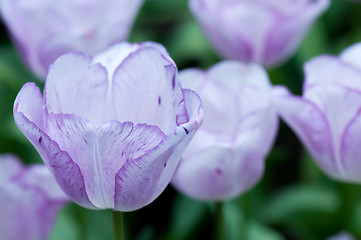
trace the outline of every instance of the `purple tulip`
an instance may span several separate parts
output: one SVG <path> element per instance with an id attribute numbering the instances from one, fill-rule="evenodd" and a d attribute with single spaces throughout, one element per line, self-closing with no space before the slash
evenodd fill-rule
<path id="1" fill-rule="evenodd" d="M 337 234 L 327 238 L 327 240 L 356 240 L 349 232 L 343 231 Z"/>
<path id="2" fill-rule="evenodd" d="M 302 97 L 292 95 L 285 89 L 278 91 L 278 95 L 274 100 L 275 105 L 281 116 L 295 132 L 318 164 L 327 174 L 336 179 L 350 182 L 361 183 L 361 160 L 360 162 L 361 150 L 360 145 L 361 139 L 361 44 L 357 44 L 345 50 L 339 57 L 329 56 L 320 56 L 313 59 L 305 64 L 305 80 Z"/>
<path id="3" fill-rule="evenodd" d="M 45 240 L 49 234 L 56 218 L 57 213 L 68 200 L 67 196 L 62 192 L 53 176 L 44 165 L 33 165 L 25 168 L 17 158 L 11 155 L 0 155 L 0 238 L 4 240 Z"/>
<path id="4" fill-rule="evenodd" d="M 0 8 L 5 22 L 24 60 L 35 73 L 41 77 L 45 77 L 48 70 L 48 66 L 56 59 L 63 54 L 70 51 L 80 51 L 92 55 L 101 51 L 118 42 L 126 40 L 134 19 L 143 1 L 143 0 L 59 0 L 37 0 L 33 1 L 21 0 L 2 0 L 0 3 Z"/>
<path id="5" fill-rule="evenodd" d="M 244 64 L 232 61 L 224 61 L 205 72 L 194 69 L 182 71 L 180 77 L 182 86 L 197 91 L 201 97 L 204 105 L 205 118 L 203 124 L 185 152 L 182 158 L 172 181 L 173 185 L 182 192 L 192 197 L 203 200 L 223 200 L 234 197 L 254 186 L 262 176 L 264 168 L 264 160 L 272 145 L 278 126 L 278 118 L 269 103 L 269 97 L 271 86 L 266 73 L 260 66 L 252 64 Z"/>
<path id="6" fill-rule="evenodd" d="M 190 0 L 190 8 L 193 13 L 202 26 L 205 32 L 216 49 L 221 55 L 227 58 L 250 62 L 256 62 L 266 66 L 272 66 L 280 63 L 286 60 L 293 54 L 314 21 L 329 5 L 329 0 Z"/>
<path id="7" fill-rule="evenodd" d="M 133 44 L 121 43 L 92 58 L 78 53 L 69 53 L 59 58 L 51 67 L 47 79 L 43 97 L 37 87 L 32 83 L 25 84 L 18 95 L 14 105 L 15 122 L 19 128 L 35 147 L 46 164 L 54 174 L 63 190 L 79 205 L 89 208 L 110 208 L 121 211 L 130 211 L 138 209 L 152 202 L 164 189 L 170 181 L 178 164 L 180 156 L 200 125 L 203 119 L 201 101 L 197 94 L 190 90 L 182 90 L 178 82 L 176 65 L 162 46 L 154 43 Z"/>

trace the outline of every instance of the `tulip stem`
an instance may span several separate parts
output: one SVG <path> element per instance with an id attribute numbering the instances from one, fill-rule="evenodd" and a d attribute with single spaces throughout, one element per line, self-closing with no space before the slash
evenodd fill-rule
<path id="1" fill-rule="evenodd" d="M 216 214 L 217 232 L 217 240 L 225 240 L 224 222 L 223 210 L 223 206 L 222 202 L 217 202 L 215 208 L 216 206 Z"/>
<path id="2" fill-rule="evenodd" d="M 114 239 L 117 240 L 123 240 L 125 239 L 124 228 L 124 219 L 123 212 L 117 211 L 113 211 L 113 219 L 114 235 Z"/>

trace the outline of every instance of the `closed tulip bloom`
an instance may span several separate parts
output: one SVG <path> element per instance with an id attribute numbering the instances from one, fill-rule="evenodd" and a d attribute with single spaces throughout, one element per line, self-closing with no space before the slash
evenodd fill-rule
<path id="1" fill-rule="evenodd" d="M 277 91 L 278 96 L 274 98 L 275 106 L 280 115 L 298 136 L 318 164 L 327 174 L 336 179 L 356 183 L 361 183 L 361 147 L 360 149 L 361 138 L 361 44 L 357 44 L 345 50 L 339 57 L 329 56 L 320 56 L 313 59 L 305 64 L 305 79 L 302 97 L 292 95 L 285 89 Z"/>
<path id="2" fill-rule="evenodd" d="M 0 238 L 3 240 L 46 240 L 54 224 L 58 212 L 61 208 L 68 200 L 67 196 L 61 190 L 53 176 L 44 165 L 32 165 L 28 167 L 24 167 L 16 157 L 11 155 L 0 155 Z"/>
<path id="3" fill-rule="evenodd" d="M 118 42 L 126 40 L 135 17 L 143 1 L 143 0 L 39 0 L 32 1 L 21 0 L 0 0 L 0 8 L 3 18 L 12 37 L 23 59 L 36 74 L 40 77 L 45 77 L 48 70 L 48 66 L 52 63 L 60 56 L 70 51 L 80 51 L 92 55 L 101 51 Z"/>
<path id="4" fill-rule="evenodd" d="M 17 96 L 14 106 L 14 115 L 16 124 L 37 150 L 46 164 L 54 174 L 64 192 L 68 194 L 72 200 L 84 207 L 95 209 L 109 208 L 121 211 L 129 211 L 138 209 L 152 202 L 164 189 L 170 181 L 184 149 L 202 122 L 202 108 L 200 99 L 197 94 L 190 90 L 182 90 L 178 82 L 176 66 L 163 47 L 154 43 L 131 44 L 123 43 L 114 46 L 93 58 L 77 53 L 70 53 L 59 58 L 51 67 L 47 79 L 43 97 L 37 87 L 32 83 L 25 84 Z"/>
<path id="5" fill-rule="evenodd" d="M 326 9 L 329 4 L 329 0 L 190 0 L 190 8 L 193 13 L 202 26 L 210 41 L 218 52 L 225 58 L 234 59 L 247 62 L 255 62 L 267 66 L 272 66 L 280 63 L 288 59 L 295 51 L 310 27 L 318 16 Z"/>
<path id="6" fill-rule="evenodd" d="M 182 192 L 196 199 L 214 201 L 225 200 L 236 196 L 254 186 L 262 176 L 264 168 L 264 161 L 273 143 L 278 126 L 278 118 L 269 103 L 269 95 L 271 86 L 266 73 L 260 66 L 252 64 L 244 64 L 233 61 L 225 61 L 214 66 L 205 72 L 195 69 L 183 70 L 180 75 L 180 80 L 183 87 L 195 90 L 200 96 L 204 105 L 205 120 L 198 132 L 185 151 L 172 181 L 173 185 Z"/>

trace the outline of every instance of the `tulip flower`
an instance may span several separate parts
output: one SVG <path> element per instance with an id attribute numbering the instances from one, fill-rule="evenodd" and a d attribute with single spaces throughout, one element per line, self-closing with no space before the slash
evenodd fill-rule
<path id="1" fill-rule="evenodd" d="M 131 44 L 122 42 L 92 58 L 79 53 L 69 53 L 59 58 L 51 67 L 47 78 L 43 98 L 39 89 L 32 83 L 25 84 L 17 96 L 14 106 L 14 115 L 16 124 L 37 150 L 48 167 L 55 176 L 63 190 L 74 201 L 82 206 L 93 209 L 109 208 L 121 211 L 130 211 L 138 209 L 152 202 L 164 189 L 171 180 L 183 150 L 191 139 L 202 122 L 202 107 L 200 99 L 196 93 L 190 90 L 182 90 L 178 82 L 176 65 L 162 46 L 154 43 Z"/>
<path id="2" fill-rule="evenodd" d="M 23 59 L 27 64 L 39 77 L 44 78 L 48 70 L 49 65 L 53 63 L 57 58 L 69 51 L 80 51 L 92 55 L 101 51 L 118 42 L 126 40 L 135 17 L 143 1 L 144 0 L 83 0 L 79 1 L 69 0 L 53 1 L 55 0 L 38 0 L 34 1 L 20 0 L 2 0 L 0 3 L 0 11 L 6 25 Z"/>
<path id="3" fill-rule="evenodd" d="M 262 176 L 264 168 L 264 161 L 273 143 L 278 126 L 278 119 L 269 102 L 271 86 L 266 73 L 260 66 L 253 64 L 244 64 L 233 61 L 224 61 L 214 66 L 205 72 L 197 69 L 190 69 L 180 72 L 180 79 L 182 87 L 189 88 L 196 91 L 200 96 L 204 105 L 204 121 L 198 132 L 185 151 L 172 181 L 173 185 L 183 193 L 197 199 L 209 201 L 221 201 L 237 196 L 255 185 Z"/>
<path id="4" fill-rule="evenodd" d="M 305 72 L 305 79 L 302 97 L 293 95 L 286 89 L 278 89 L 277 93 L 273 101 L 278 112 L 288 125 L 293 129 L 320 167 L 330 176 L 336 179 L 349 182 L 361 183 L 361 160 L 360 162 L 361 150 L 359 144 L 361 141 L 361 110 L 361 44 L 357 44 L 345 50 L 339 57 L 329 56 L 320 56 L 313 59 L 306 63 L 304 68 Z"/>
<path id="5" fill-rule="evenodd" d="M 58 212 L 61 208 L 68 200 L 67 196 L 61 190 L 53 176 L 44 165 L 33 165 L 25 168 L 17 157 L 10 155 L 0 155 L 0 238 L 4 240 L 45 240 L 50 233 Z"/>
<path id="6" fill-rule="evenodd" d="M 345 231 L 344 231 L 342 232 L 341 232 L 335 235 L 328 238 L 326 239 L 329 240 L 356 240 L 351 234 Z"/>
<path id="7" fill-rule="evenodd" d="M 190 0 L 190 6 L 191 10 L 203 28 L 210 41 L 218 52 L 225 58 L 234 59 L 247 62 L 255 62 L 267 66 L 271 66 L 279 64 L 289 58 L 295 51 L 310 27 L 316 19 L 329 6 L 329 0 L 220 0 Z"/>

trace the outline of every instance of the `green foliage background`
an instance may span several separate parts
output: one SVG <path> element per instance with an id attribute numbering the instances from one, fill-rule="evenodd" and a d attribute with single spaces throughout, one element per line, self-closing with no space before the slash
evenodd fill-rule
<path id="1" fill-rule="evenodd" d="M 266 161 L 265 175 L 257 186 L 242 196 L 224 203 L 224 217 L 227 239 L 268 240 L 292 239 L 297 240 L 319 240 L 342 231 L 347 230 L 361 240 L 361 186 L 346 184 L 331 180 L 320 171 L 294 134 L 285 124 L 281 123 L 275 146 Z M 180 69 L 191 67 L 199 67 L 205 69 L 222 60 L 214 52 L 200 28 L 188 9 L 186 0 L 146 0 L 136 20 L 130 38 L 131 42 L 148 41 L 156 41 L 164 44 Z M 126 232 L 128 239 L 142 240 L 155 239 L 173 240 L 190 239 L 215 239 L 215 209 L 213 203 L 202 203 L 180 195 L 170 185 L 161 196 L 147 207 L 134 212 L 126 213 Z M 285 85 L 296 94 L 301 94 L 303 79 L 303 64 L 313 57 L 324 53 L 338 55 L 342 49 L 361 40 L 361 3 L 343 0 L 333 0 L 329 9 L 314 25 L 294 56 L 282 66 L 268 71 L 272 83 Z M 0 152 L 12 152 L 19 156 L 28 164 L 42 162 L 35 150 L 13 123 L 12 108 L 16 95 L 24 83 L 34 81 L 43 89 L 43 84 L 22 63 L 11 42 L 4 26 L 0 24 Z M 113 239 L 112 211 L 89 211 L 71 203 L 61 211 L 49 240 L 106 239 Z"/>

